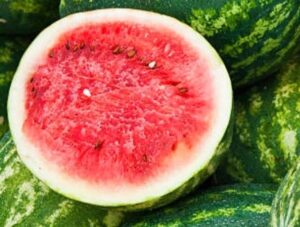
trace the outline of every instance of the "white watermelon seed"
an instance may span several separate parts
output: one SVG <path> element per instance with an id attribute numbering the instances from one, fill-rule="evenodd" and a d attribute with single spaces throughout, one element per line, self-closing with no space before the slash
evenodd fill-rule
<path id="1" fill-rule="evenodd" d="M 148 67 L 152 69 L 156 67 L 156 61 L 153 61 L 149 63 L 148 66 Z"/>
<path id="2" fill-rule="evenodd" d="M 91 97 L 91 93 L 89 89 L 84 89 L 83 92 L 84 95 L 88 97 Z"/>

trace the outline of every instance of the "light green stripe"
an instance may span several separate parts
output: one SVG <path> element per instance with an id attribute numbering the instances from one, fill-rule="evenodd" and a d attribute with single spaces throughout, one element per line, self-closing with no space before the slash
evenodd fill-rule
<path id="1" fill-rule="evenodd" d="M 11 1 L 10 5 L 9 3 L 9 7 L 13 13 L 14 10 L 16 14 L 17 13 L 21 13 L 19 12 L 26 14 L 34 13 L 39 12 L 43 10 L 43 4 L 37 4 L 37 1 L 35 0 L 24 0 L 22 1 Z"/>
<path id="2" fill-rule="evenodd" d="M 12 61 L 12 53 L 13 55 L 11 48 L 13 44 L 14 43 L 8 42 L 6 42 L 4 47 L 1 48 L 0 61 L 1 64 L 6 64 Z"/>
<path id="3" fill-rule="evenodd" d="M 280 3 L 274 6 L 273 11 L 270 13 L 268 18 L 262 18 L 257 21 L 253 26 L 252 32 L 246 36 L 241 37 L 232 45 L 227 45 L 219 52 L 227 55 L 232 57 L 236 57 L 248 48 L 252 48 L 254 46 L 258 43 L 260 43 L 264 36 L 276 28 L 289 17 L 289 12 L 290 14 L 291 8 L 295 6 L 291 3 L 283 2 L 285 3 Z M 243 60 L 240 61 L 232 65 L 232 69 L 244 67 L 250 65 L 256 61 L 258 57 L 263 56 L 267 53 L 273 50 L 281 45 L 283 38 L 289 30 L 285 29 L 281 36 L 275 40 L 270 41 L 266 41 L 263 47 L 259 52 L 249 56 Z"/>
<path id="4" fill-rule="evenodd" d="M 46 222 L 47 226 L 55 226 L 56 221 L 62 218 L 67 216 L 72 210 L 74 207 L 74 203 L 69 200 L 64 200 L 64 201 L 59 204 L 58 203 L 58 208 L 54 210 L 54 211 L 50 216 L 46 217 L 46 219 L 45 224 Z"/>
<path id="5" fill-rule="evenodd" d="M 256 7 L 256 0 L 241 0 L 239 1 L 228 1 L 221 9 L 219 13 L 215 8 L 205 9 L 192 9 L 192 15 L 190 21 L 191 26 L 205 36 L 208 37 L 214 36 L 225 30 L 233 31 L 236 27 L 240 25 L 241 21 L 249 20 L 249 12 Z"/>
<path id="6" fill-rule="evenodd" d="M 0 85 L 5 85 L 11 82 L 12 79 L 15 71 L 9 70 L 8 71 L 2 72 L 0 72 Z"/>
<path id="7" fill-rule="evenodd" d="M 18 173 L 19 173 L 20 169 L 17 159 L 12 160 L 9 164 L 5 166 L 4 170 L 0 172 L 0 196 L 6 191 L 7 187 L 7 185 L 6 180 L 10 178 Z"/>
<path id="8" fill-rule="evenodd" d="M 253 205 L 252 205 L 248 207 L 247 207 L 244 209 L 242 210 L 258 213 L 264 213 L 269 212 L 271 211 L 271 207 L 270 205 L 262 204 L 255 204 Z"/>
<path id="9" fill-rule="evenodd" d="M 275 44 L 279 43 L 281 44 L 283 40 L 289 39 L 291 38 L 286 36 L 291 30 L 293 27 L 297 26 L 298 21 L 300 16 L 300 6 L 299 9 L 294 17 L 290 20 L 288 24 L 285 28 L 284 30 L 277 39 L 270 38 L 266 40 L 260 52 L 256 53 L 255 52 L 255 56 L 250 56 L 243 61 L 236 64 L 234 67 L 236 67 L 238 71 L 238 68 L 242 66 L 250 65 L 251 62 L 253 62 L 253 59 L 259 59 L 259 57 L 262 57 L 271 51 L 275 48 Z M 292 48 L 296 46 L 300 36 L 300 26 L 298 26 L 294 34 L 294 39 L 290 40 L 287 45 L 279 50 L 274 57 L 274 60 L 269 62 L 269 63 L 262 66 L 263 67 L 250 69 L 249 70 L 246 77 L 245 76 L 245 80 L 253 78 L 253 77 L 262 75 L 268 71 L 272 68 L 280 64 L 283 60 L 288 52 L 292 50 Z M 233 70 L 232 73 L 236 73 L 237 71 Z M 276 46 L 277 47 L 281 45 Z"/>
<path id="10" fill-rule="evenodd" d="M 268 173 L 269 172 L 271 177 L 274 181 L 275 182 L 280 182 L 282 176 L 275 171 L 277 162 L 276 163 L 276 158 L 273 151 L 269 146 L 268 148 L 268 144 L 270 140 L 269 135 L 265 133 L 266 129 L 270 127 L 269 122 L 268 122 L 264 119 L 262 119 L 258 128 L 257 132 L 258 136 L 257 141 L 257 146 L 259 151 L 261 164 L 264 168 L 269 169 Z"/>

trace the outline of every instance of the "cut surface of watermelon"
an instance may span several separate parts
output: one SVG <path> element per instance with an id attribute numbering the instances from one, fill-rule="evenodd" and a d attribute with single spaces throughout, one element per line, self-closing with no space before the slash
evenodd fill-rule
<path id="1" fill-rule="evenodd" d="M 214 156 L 228 126 L 231 113 L 232 100 L 231 85 L 226 69 L 217 54 L 207 41 L 187 26 L 169 17 L 143 11 L 124 9 L 107 9 L 75 14 L 60 20 L 43 31 L 34 41 L 24 55 L 15 76 L 10 90 L 8 111 L 11 130 L 21 159 L 34 174 L 58 192 L 84 202 L 105 206 L 119 206 L 143 203 L 165 195 L 177 189 L 204 168 L 209 168 L 209 162 Z"/>

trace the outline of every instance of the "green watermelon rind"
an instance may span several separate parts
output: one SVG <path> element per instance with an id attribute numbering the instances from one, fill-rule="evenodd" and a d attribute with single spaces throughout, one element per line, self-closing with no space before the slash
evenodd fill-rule
<path id="1" fill-rule="evenodd" d="M 249 226 L 268 226 L 270 219 L 271 204 L 277 189 L 277 185 L 267 184 L 237 184 L 233 185 L 229 185 L 209 188 L 205 190 L 199 190 L 175 203 L 151 212 L 145 212 L 141 214 L 134 213 L 131 215 L 126 216 L 125 220 L 122 226 L 146 227 L 150 226 L 154 227 L 165 226 L 196 226 L 200 227 L 209 226 L 228 226 L 232 227 Z"/>
<path id="2" fill-rule="evenodd" d="M 300 226 L 300 157 L 295 165 L 288 173 L 280 185 L 275 198 L 273 202 L 271 214 L 271 227 L 283 227 L 287 226 L 294 227 Z"/>

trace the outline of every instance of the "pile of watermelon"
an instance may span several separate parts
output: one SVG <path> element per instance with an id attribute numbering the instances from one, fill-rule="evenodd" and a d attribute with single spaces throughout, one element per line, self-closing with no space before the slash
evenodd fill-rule
<path id="1" fill-rule="evenodd" d="M 246 226 L 300 227 L 300 0 L 201 0 L 196 1 L 162 0 L 137 1 L 133 0 L 60 0 L 0 0 L 0 226 L 62 226 L 154 227 L 171 226 Z"/>

